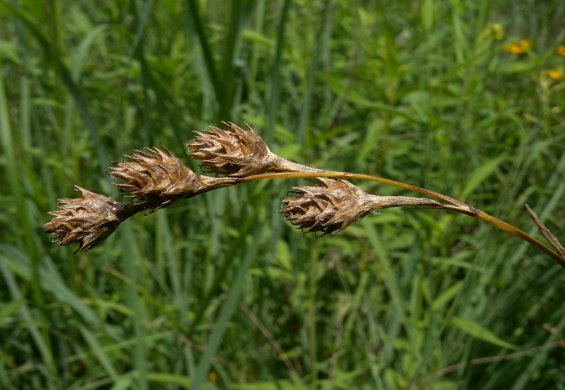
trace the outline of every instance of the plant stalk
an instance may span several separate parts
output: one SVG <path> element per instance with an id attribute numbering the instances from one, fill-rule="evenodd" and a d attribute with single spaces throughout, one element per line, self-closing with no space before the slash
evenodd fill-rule
<path id="1" fill-rule="evenodd" d="M 444 201 L 456 207 L 445 207 L 455 212 L 465 214 L 483 221 L 503 231 L 516 236 L 534 246 L 548 255 L 558 264 L 565 269 L 565 258 L 540 241 L 523 231 L 508 223 L 458 200 L 437 192 L 405 183 L 372 175 L 334 171 L 315 170 L 310 172 L 290 172 L 268 173 L 258 174 L 245 177 L 239 179 L 240 182 L 251 182 L 265 179 L 286 178 L 309 178 L 324 177 L 371 181 L 394 186 L 426 195 Z"/>

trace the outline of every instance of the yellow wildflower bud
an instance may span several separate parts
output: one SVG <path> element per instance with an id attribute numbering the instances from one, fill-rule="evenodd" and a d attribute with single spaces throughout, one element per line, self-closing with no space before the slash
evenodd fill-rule
<path id="1" fill-rule="evenodd" d="M 558 81 L 563 79 L 563 72 L 557 69 L 550 69 L 547 71 L 547 75 L 552 79 Z"/>

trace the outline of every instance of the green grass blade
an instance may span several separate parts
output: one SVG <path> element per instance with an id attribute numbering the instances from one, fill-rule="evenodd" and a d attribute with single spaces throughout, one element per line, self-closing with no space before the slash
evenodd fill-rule
<path id="1" fill-rule="evenodd" d="M 221 66 L 221 73 L 222 77 L 220 82 L 222 86 L 221 91 L 222 92 L 220 101 L 219 120 L 228 120 L 231 116 L 232 108 L 234 97 L 234 86 L 235 82 L 234 77 L 234 61 L 237 47 L 239 42 L 240 32 L 241 15 L 244 10 L 241 0 L 231 0 L 230 19 Z"/>
<path id="2" fill-rule="evenodd" d="M 500 166 L 500 164 L 506 160 L 506 156 L 502 155 L 487 161 L 477 168 L 470 176 L 466 182 L 465 187 L 461 193 L 458 198 L 463 201 L 484 181 Z"/>
<path id="3" fill-rule="evenodd" d="M 97 315 L 91 308 L 84 304 L 82 300 L 66 287 L 66 284 L 59 274 L 49 258 L 45 258 L 44 266 L 40 271 L 42 276 L 41 283 L 43 289 L 53 294 L 57 299 L 75 310 L 82 318 L 84 322 L 90 326 L 103 327 Z M 23 255 L 16 258 L 17 252 L 7 247 L 0 247 L 0 251 L 13 255 L 4 259 L 3 265 L 19 276 L 30 281 L 32 272 L 29 259 Z M 96 338 L 92 334 L 86 327 L 80 326 L 79 328 L 87 343 L 93 349 L 94 353 L 108 373 L 113 378 L 117 378 L 117 373 L 111 362 L 110 358 L 104 353 Z"/>
<path id="4" fill-rule="evenodd" d="M 79 325 L 79 330 L 82 336 L 86 342 L 89 346 L 93 354 L 97 359 L 108 374 L 112 380 L 117 380 L 118 376 L 116 369 L 115 369 L 109 356 L 106 354 L 102 345 L 100 345 L 99 341 L 93 333 L 88 329 L 85 326 Z"/>
<path id="5" fill-rule="evenodd" d="M 132 46 L 130 50 L 130 57 L 133 57 L 137 51 L 141 42 L 149 20 L 153 10 L 155 2 L 155 0 L 147 0 L 144 7 L 140 22 L 138 24 L 135 34 Z M 133 2 L 133 6 L 135 7 L 135 2 Z"/>
<path id="6" fill-rule="evenodd" d="M 220 346 L 230 321 L 237 308 L 243 287 L 251 267 L 257 255 L 258 250 L 258 246 L 253 243 L 257 237 L 251 239 L 247 239 L 247 244 L 242 254 L 242 261 L 235 277 L 232 285 L 227 294 L 226 300 L 222 306 L 221 310 L 209 337 L 209 341 L 197 366 L 190 388 L 195 390 L 200 389 L 206 380 L 206 376 L 212 363 L 212 359 Z M 259 235 L 257 231 L 255 235 Z"/>
<path id="7" fill-rule="evenodd" d="M 267 113 L 267 121 L 264 138 L 267 144 L 272 144 L 274 137 L 275 120 L 279 105 L 280 75 L 282 63 L 282 55 L 285 42 L 285 27 L 287 24 L 290 5 L 290 0 L 284 0 L 281 14 L 279 18 L 277 30 L 277 37 L 275 55 L 271 70 L 268 98 Z"/>
<path id="8" fill-rule="evenodd" d="M 136 341 L 132 353 L 132 358 L 135 369 L 134 383 L 136 388 L 143 389 L 148 389 L 147 376 L 147 369 L 148 365 L 147 350 L 145 335 L 146 311 L 143 299 L 139 295 L 137 289 L 137 285 L 142 282 L 139 265 L 141 258 L 137 243 L 134 238 L 130 225 L 126 225 L 122 231 L 123 235 L 122 241 L 123 253 L 122 263 L 124 269 L 124 273 L 129 280 L 124 292 L 127 306 L 132 309 L 132 315 L 131 319 L 134 337 Z"/>
<path id="9" fill-rule="evenodd" d="M 501 347 L 504 348 L 513 350 L 517 349 L 517 347 L 503 340 L 498 337 L 492 332 L 480 324 L 472 320 L 464 318 L 458 317 L 454 317 L 450 319 L 451 325 L 461 330 L 471 336 L 476 338 Z"/>
<path id="10" fill-rule="evenodd" d="M 88 130 L 94 145 L 97 150 L 100 167 L 104 172 L 109 163 L 106 150 L 100 138 L 98 130 L 79 87 L 74 80 L 70 72 L 61 59 L 58 53 L 54 50 L 46 37 L 40 30 L 36 22 L 31 19 L 31 17 L 19 9 L 13 7 L 0 0 L 0 6 L 5 8 L 23 23 L 40 45 L 52 65 L 71 94 L 80 113 L 83 121 Z"/>
<path id="11" fill-rule="evenodd" d="M 307 138 L 306 131 L 309 124 L 311 113 L 311 107 L 314 94 L 315 80 L 316 80 L 321 54 L 324 48 L 327 44 L 328 31 L 334 6 L 331 2 L 325 4 L 321 18 L 322 22 L 318 33 L 316 37 L 315 45 L 308 70 L 305 90 L 303 96 L 302 110 L 301 110 L 296 132 L 296 139 L 298 144 L 303 145 Z"/>
<path id="12" fill-rule="evenodd" d="M 19 313 L 24 326 L 28 331 L 44 362 L 47 368 L 47 372 L 42 374 L 47 376 L 46 380 L 51 386 L 55 387 L 58 382 L 55 374 L 56 370 L 51 344 L 45 333 L 40 330 L 36 323 L 30 307 L 26 303 L 19 308 Z M 20 289 L 12 271 L 8 265 L 8 261 L 16 261 L 24 259 L 24 255 L 11 250 L 7 251 L 5 247 L 0 250 L 0 269 L 6 286 L 11 296 L 14 301 L 23 301 L 24 295 Z"/>
<path id="13" fill-rule="evenodd" d="M 187 8 L 187 14 L 190 21 L 187 25 L 192 24 L 198 38 L 206 66 L 206 69 L 217 100 L 221 100 L 222 92 L 220 82 L 217 71 L 217 67 L 212 54 L 212 50 L 207 37 L 207 33 L 205 30 L 202 16 L 201 16 L 197 0 L 186 0 Z"/>

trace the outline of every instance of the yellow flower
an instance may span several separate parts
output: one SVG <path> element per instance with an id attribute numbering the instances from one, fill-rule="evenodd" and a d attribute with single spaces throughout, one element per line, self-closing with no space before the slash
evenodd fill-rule
<path id="1" fill-rule="evenodd" d="M 518 44 L 514 43 L 512 43 L 504 46 L 504 50 L 512 54 L 518 55 L 524 53 L 524 49 Z"/>
<path id="2" fill-rule="evenodd" d="M 525 39 L 523 39 L 516 43 L 510 43 L 504 46 L 504 50 L 512 54 L 517 55 L 523 54 L 528 51 L 533 47 L 533 44 L 531 40 Z"/>
<path id="3" fill-rule="evenodd" d="M 550 69 L 547 71 L 547 75 L 552 79 L 558 81 L 563 79 L 564 75 L 565 74 L 561 71 L 557 69 Z"/>
<path id="4" fill-rule="evenodd" d="M 556 51 L 558 55 L 564 57 L 565 55 L 565 45 L 559 45 L 558 47 L 557 45 Z"/>
<path id="5" fill-rule="evenodd" d="M 533 46 L 533 44 L 531 40 L 525 39 L 521 39 L 523 40 L 520 40 L 519 45 L 524 49 L 522 50 L 527 51 L 530 50 Z"/>

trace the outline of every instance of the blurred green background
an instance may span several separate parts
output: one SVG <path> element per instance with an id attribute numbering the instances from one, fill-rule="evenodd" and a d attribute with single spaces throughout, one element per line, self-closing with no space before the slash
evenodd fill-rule
<path id="1" fill-rule="evenodd" d="M 165 145 L 180 157 L 193 132 L 225 120 L 252 125 L 279 155 L 317 167 L 374 174 L 429 188 L 456 197 L 539 236 L 522 205 L 529 203 L 561 241 L 565 239 L 565 92 L 565 2 L 553 1 L 424 0 L 376 1 L 222 1 L 122 0 L 116 1 L 0 0 L 0 387 L 4 389 L 171 389 L 181 388 L 264 389 L 405 389 L 565 389 L 565 273 L 548 257 L 515 238 L 465 216 L 430 210 L 389 210 L 366 219 L 338 235 L 317 238 L 301 234 L 280 218 L 279 203 L 299 180 L 251 183 L 199 196 L 148 216 L 138 215 L 121 225 L 115 235 L 87 254 L 72 254 L 74 248 L 56 247 L 41 229 L 59 197 L 75 197 L 74 184 L 118 198 L 105 171 L 110 162 L 141 147 Z M 375 194 L 406 194 L 394 188 L 356 183 Z"/>

